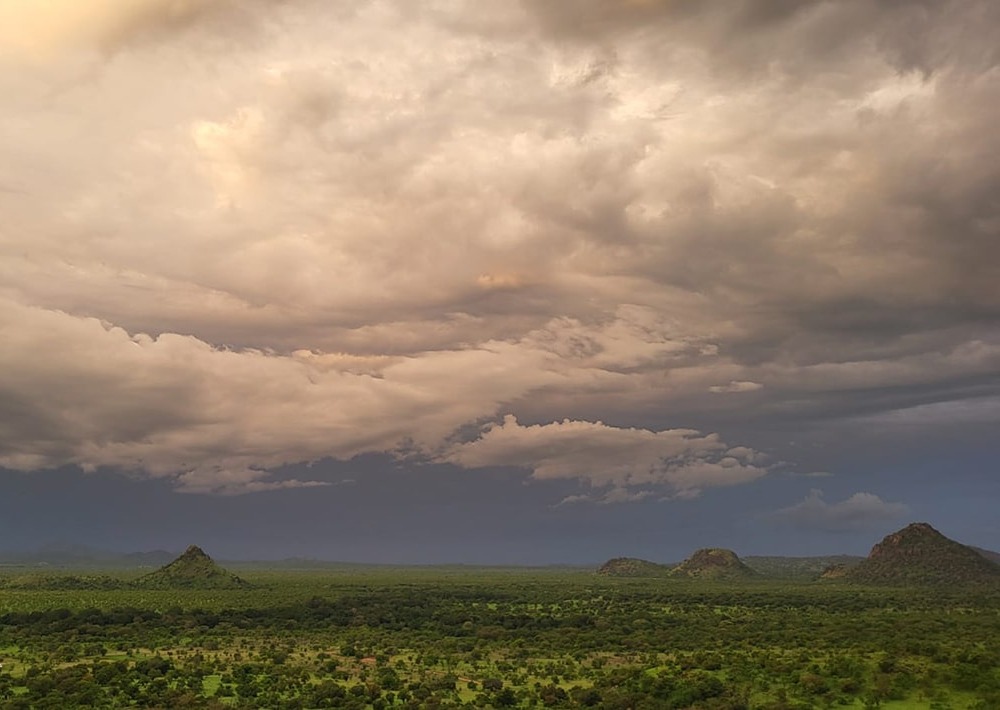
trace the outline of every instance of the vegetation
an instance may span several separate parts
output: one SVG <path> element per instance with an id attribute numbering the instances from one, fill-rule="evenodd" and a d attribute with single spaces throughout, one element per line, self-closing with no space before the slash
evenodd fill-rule
<path id="1" fill-rule="evenodd" d="M 819 583 L 791 584 L 752 580 L 737 585 L 668 579 L 622 579 L 564 570 L 479 570 L 466 568 L 254 573 L 252 589 L 33 591 L 8 589 L 0 593 L 0 708 L 145 707 L 411 707 L 555 707 L 755 709 L 848 707 L 994 709 L 1000 706 L 1000 589 L 951 590 L 874 588 Z"/>
<path id="2" fill-rule="evenodd" d="M 64 574 L 40 573 L 36 572 L 0 579 L 0 588 L 31 590 L 59 589 L 64 590 L 109 590 L 126 588 L 129 584 L 121 579 L 104 574 Z"/>
<path id="3" fill-rule="evenodd" d="M 994 563 L 1000 564 L 1000 553 L 980 548 L 973 546 L 968 546 L 973 550 L 988 560 Z"/>
<path id="4" fill-rule="evenodd" d="M 308 571 L 252 569 L 244 573 L 252 583 L 214 585 L 233 578 L 194 547 L 158 573 L 136 579 L 123 572 L 46 578 L 37 585 L 0 580 L 0 710 L 94 707 L 249 708 L 568 708 L 742 710 L 881 708 L 888 710 L 997 710 L 1000 701 L 1000 584 L 873 586 L 844 582 L 771 580 L 761 575 L 664 577 L 661 565 L 631 567 L 654 575 L 626 577 L 567 569 L 385 568 L 337 567 Z M 876 547 L 880 570 L 898 557 L 912 570 L 952 549 L 920 526 Z M 742 563 L 726 550 L 693 554 L 688 569 L 740 571 Z M 956 572 L 964 575 L 965 556 L 953 556 Z M 632 561 L 619 559 L 617 567 L 628 570 Z"/>

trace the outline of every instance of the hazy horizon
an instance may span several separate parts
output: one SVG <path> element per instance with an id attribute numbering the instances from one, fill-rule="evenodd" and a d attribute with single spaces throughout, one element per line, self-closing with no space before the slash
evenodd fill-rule
<path id="1" fill-rule="evenodd" d="M 455 566 L 512 568 L 557 568 L 562 567 L 588 569 L 596 567 L 608 561 L 610 557 L 590 559 L 534 561 L 509 560 L 502 562 L 488 559 L 440 560 L 413 560 L 332 558 L 312 555 L 292 555 L 264 557 L 254 557 L 251 553 L 229 558 L 221 558 L 213 555 L 196 542 L 177 548 L 134 549 L 125 545 L 114 547 L 96 547 L 83 543 L 64 540 L 55 540 L 20 549 L 0 548 L 0 565 L 37 564 L 42 563 L 72 567 L 73 558 L 98 565 L 102 562 L 119 563 L 128 556 L 147 555 L 180 556 L 189 546 L 196 546 L 215 560 L 234 564 L 267 563 L 286 563 L 300 561 L 304 564 L 362 566 Z M 832 552 L 811 554 L 789 555 L 764 551 L 749 553 L 735 551 L 740 558 L 751 559 L 758 557 L 781 557 L 791 559 L 846 556 L 860 559 L 866 557 L 869 549 L 859 552 Z M 678 564 L 701 548 L 693 547 L 683 557 L 667 559 L 650 556 L 649 561 L 667 565 Z M 635 557 L 625 553 L 615 557 Z M 873 546 L 882 540 L 872 540 Z M 971 544 L 958 539 L 963 544 Z M 978 548 L 987 552 L 997 552 Z"/>

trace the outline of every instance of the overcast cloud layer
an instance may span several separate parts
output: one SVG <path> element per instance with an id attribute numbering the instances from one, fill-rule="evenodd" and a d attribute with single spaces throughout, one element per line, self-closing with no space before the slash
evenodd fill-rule
<path id="1" fill-rule="evenodd" d="M 395 1 L 57 0 L 0 6 L 0 467 L 28 472 L 68 465 L 167 479 L 181 492 L 233 494 L 330 483 L 279 473 L 285 465 L 387 452 L 406 466 L 515 467 L 531 481 L 575 481 L 575 492 L 551 505 L 682 500 L 771 477 L 837 472 L 820 454 L 803 454 L 792 439 L 899 443 L 941 435 L 950 428 L 1000 425 L 1000 4 L 993 1 L 644 0 Z M 775 519 L 838 528 L 897 518 L 907 511 L 905 490 L 880 486 L 877 476 L 840 502 L 826 502 L 819 491 L 779 500 Z"/>

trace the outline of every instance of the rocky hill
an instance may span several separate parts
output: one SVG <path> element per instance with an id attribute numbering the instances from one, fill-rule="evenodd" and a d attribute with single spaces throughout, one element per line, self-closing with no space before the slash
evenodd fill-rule
<path id="1" fill-rule="evenodd" d="M 237 589 L 250 587 L 248 583 L 220 567 L 199 547 L 192 545 L 179 557 L 163 567 L 136 580 L 135 586 L 145 589 Z"/>
<path id="2" fill-rule="evenodd" d="M 689 558 L 671 570 L 668 575 L 673 578 L 681 578 L 711 580 L 733 580 L 754 578 L 758 576 L 756 572 L 742 562 L 736 554 L 729 550 L 717 548 L 705 548 L 698 550 Z"/>
<path id="3" fill-rule="evenodd" d="M 842 579 L 861 583 L 905 586 L 914 585 L 962 585 L 992 583 L 1000 583 L 1000 565 L 990 561 L 979 552 L 948 538 L 926 523 L 914 523 L 887 536 L 873 547 L 867 559 L 840 575 Z"/>
<path id="4" fill-rule="evenodd" d="M 598 568 L 597 574 L 616 577 L 663 577 L 668 576 L 671 566 L 659 564 L 642 559 L 622 557 L 610 559 Z"/>

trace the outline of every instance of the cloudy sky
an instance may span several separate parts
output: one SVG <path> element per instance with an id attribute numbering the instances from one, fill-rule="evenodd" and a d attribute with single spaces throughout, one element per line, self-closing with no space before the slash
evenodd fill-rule
<path id="1" fill-rule="evenodd" d="M 879 536 L 918 518 L 965 542 L 1000 549 L 1000 445 L 1000 5 L 992 0 L 524 0 L 490 4 L 471 0 L 2 0 L 0 18 L 0 549 L 70 541 L 123 550 L 202 544 L 219 556 L 264 558 L 294 555 L 387 562 L 588 562 L 619 554 L 675 561 L 700 546 L 724 545 L 744 554 L 865 552 Z"/>

